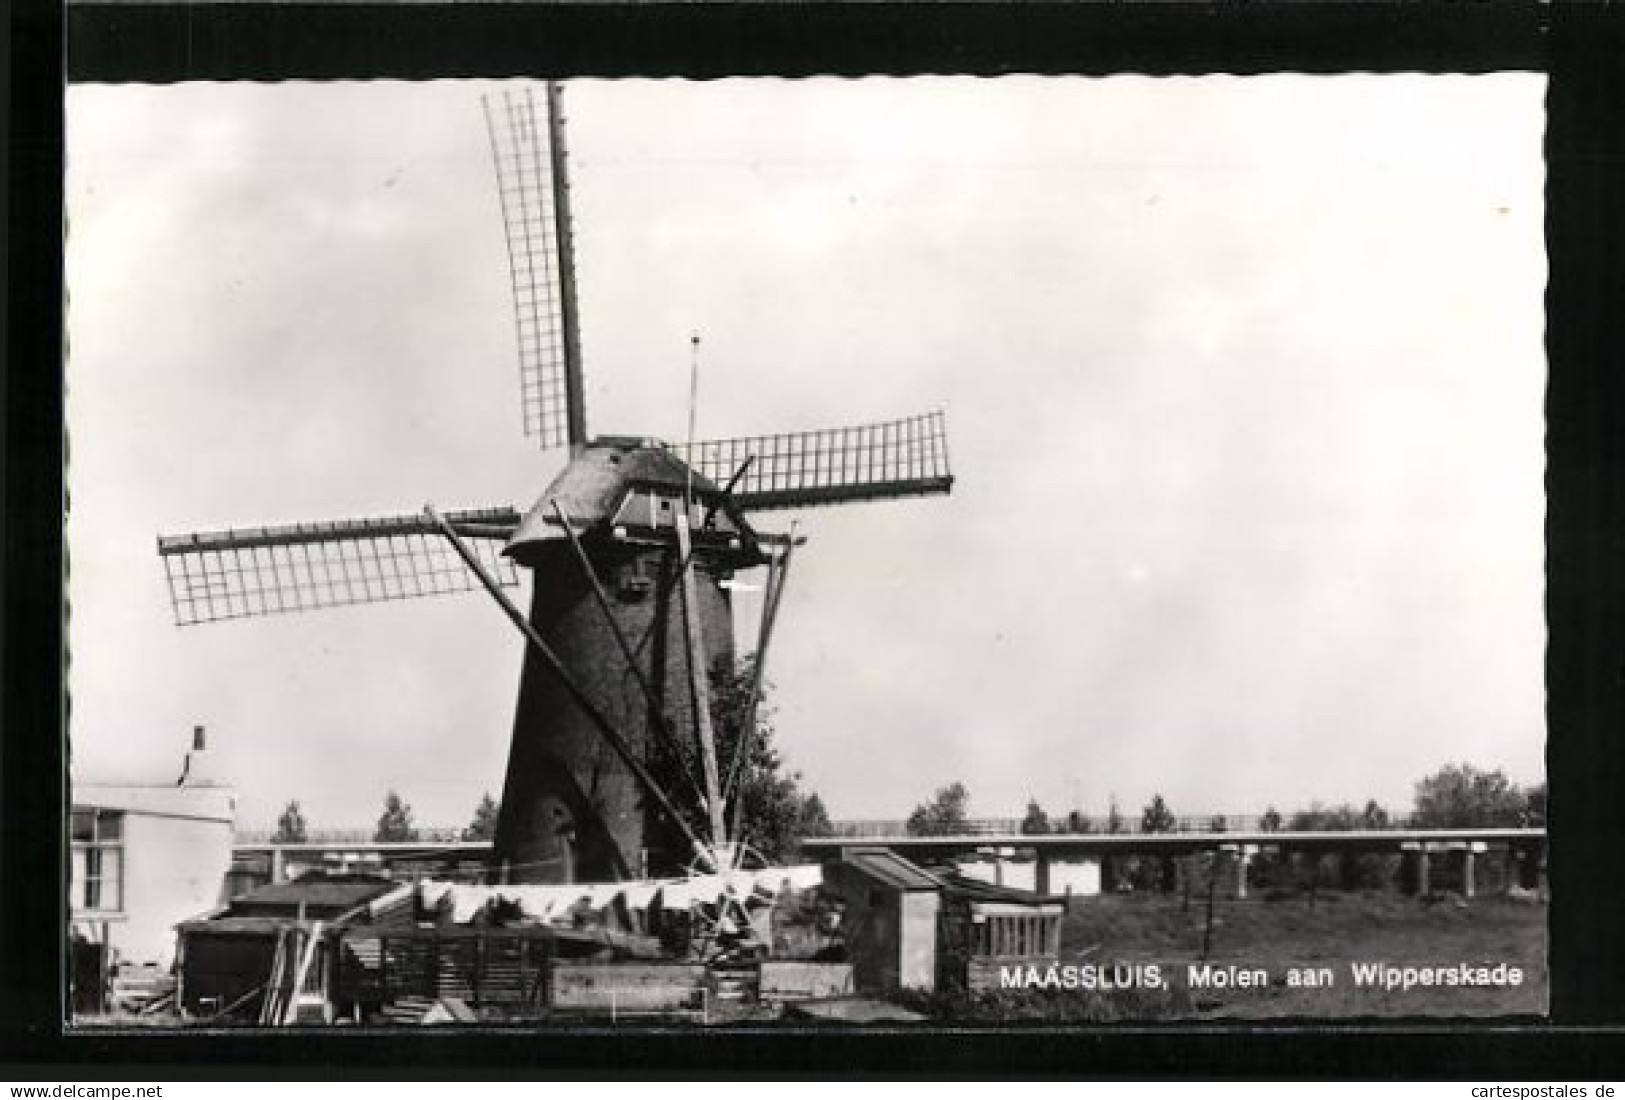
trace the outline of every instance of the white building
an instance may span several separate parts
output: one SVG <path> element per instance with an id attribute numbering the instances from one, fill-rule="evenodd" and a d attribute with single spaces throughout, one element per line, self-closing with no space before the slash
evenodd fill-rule
<path id="1" fill-rule="evenodd" d="M 179 781 L 171 784 L 73 784 L 70 826 L 70 917 L 76 937 L 106 947 L 103 962 L 152 963 L 167 969 L 174 957 L 176 924 L 222 903 L 227 871 L 231 867 L 236 800 L 235 789 L 209 780 L 204 764 L 202 728 L 194 734 L 194 749 Z"/>

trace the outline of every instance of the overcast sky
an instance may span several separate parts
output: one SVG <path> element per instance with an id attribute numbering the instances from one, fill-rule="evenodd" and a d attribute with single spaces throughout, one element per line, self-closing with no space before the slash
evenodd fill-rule
<path id="1" fill-rule="evenodd" d="M 1543 776 L 1542 78 L 1494 76 L 575 82 L 567 87 L 590 429 L 680 438 L 686 430 L 689 332 L 702 333 L 701 437 L 823 427 L 946 409 L 956 484 L 951 497 L 810 511 L 770 662 L 780 748 L 838 817 L 901 817 L 941 784 L 964 780 L 978 815 L 1018 814 L 1030 795 L 1053 811 L 1134 812 L 1158 790 L 1178 813 L 1244 813 L 1372 797 L 1403 811 L 1418 777 L 1462 759 L 1530 783 Z M 520 639 L 486 596 L 467 595 L 176 628 L 154 536 L 228 526 L 533 502 L 563 461 L 522 438 L 506 259 L 477 82 L 73 87 L 68 94 L 71 728 L 75 774 L 92 779 L 173 780 L 193 724 L 208 725 L 219 770 L 241 788 L 240 823 L 267 826 L 296 797 L 313 827 L 366 827 L 393 786 L 426 824 L 464 825 L 482 791 L 500 793 L 522 652 Z M 737 603 L 741 648 L 754 638 L 758 598 Z"/>

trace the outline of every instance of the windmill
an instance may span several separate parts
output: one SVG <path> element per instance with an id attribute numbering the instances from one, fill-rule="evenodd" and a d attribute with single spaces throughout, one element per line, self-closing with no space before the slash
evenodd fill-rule
<path id="1" fill-rule="evenodd" d="M 504 880 L 519 882 L 617 881 L 692 865 L 717 868 L 740 852 L 741 780 L 765 658 L 797 537 L 758 530 L 748 516 L 766 511 L 947 493 L 952 484 L 941 412 L 877 424 L 669 445 L 648 436 L 588 436 L 585 406 L 561 91 L 550 82 L 541 112 L 530 92 L 483 101 L 499 194 L 515 311 L 523 428 L 545 450 L 568 448 L 568 462 L 526 514 L 510 506 L 203 532 L 157 539 L 178 626 L 486 588 L 527 641 L 492 862 Z M 729 760 L 720 760 L 711 723 L 707 672 L 735 657 L 730 594 L 734 573 L 762 567 L 768 571 L 744 736 Z M 530 611 L 520 611 L 505 590 L 518 585 L 520 567 L 533 573 Z M 679 765 L 656 775 L 655 758 Z"/>

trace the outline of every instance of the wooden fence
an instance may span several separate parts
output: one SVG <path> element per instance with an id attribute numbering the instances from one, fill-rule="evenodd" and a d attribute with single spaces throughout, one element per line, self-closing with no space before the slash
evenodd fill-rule
<path id="1" fill-rule="evenodd" d="M 334 998 L 342 1006 L 376 1007 L 404 997 L 456 997 L 477 1010 L 492 1009 L 511 1014 L 543 1013 L 549 1006 L 554 937 L 547 928 L 461 929 L 358 929 L 341 937 Z"/>

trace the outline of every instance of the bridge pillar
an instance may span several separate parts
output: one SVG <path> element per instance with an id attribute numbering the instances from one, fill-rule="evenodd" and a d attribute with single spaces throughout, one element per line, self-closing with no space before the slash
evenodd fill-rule
<path id="1" fill-rule="evenodd" d="M 270 883 L 274 885 L 285 881 L 285 853 L 281 847 L 273 845 L 270 849 Z"/>
<path id="2" fill-rule="evenodd" d="M 1236 875 L 1235 896 L 1237 900 L 1245 900 L 1248 895 L 1248 873 L 1254 850 L 1251 846 L 1243 845 L 1235 849 L 1232 857 Z"/>
<path id="3" fill-rule="evenodd" d="M 1463 897 L 1470 899 L 1475 896 L 1475 854 L 1470 843 L 1462 852 L 1462 871 Z"/>
<path id="4" fill-rule="evenodd" d="M 1410 873 L 1405 876 L 1409 891 L 1416 896 L 1425 897 L 1431 888 L 1430 857 L 1428 846 L 1424 843 L 1416 843 L 1414 847 L 1407 845 L 1404 852 Z"/>
<path id="5" fill-rule="evenodd" d="M 1039 850 L 1036 854 L 1034 891 L 1041 895 L 1048 895 L 1051 891 L 1051 859 L 1045 851 Z"/>
<path id="6" fill-rule="evenodd" d="M 1538 889 L 1541 884 L 1541 850 L 1534 845 L 1518 844 L 1517 860 L 1519 869 L 1518 878 L 1520 886 L 1526 889 Z"/>

